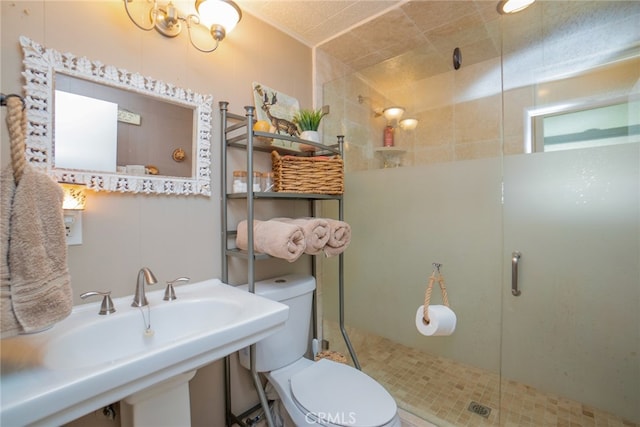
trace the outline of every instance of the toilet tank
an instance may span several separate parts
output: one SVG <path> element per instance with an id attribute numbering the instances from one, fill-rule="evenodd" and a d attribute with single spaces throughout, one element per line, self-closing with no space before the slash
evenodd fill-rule
<path id="1" fill-rule="evenodd" d="M 269 372 L 288 365 L 304 356 L 307 350 L 310 341 L 309 336 L 313 292 L 316 286 L 315 278 L 309 275 L 297 274 L 291 274 L 261 281 L 255 283 L 255 293 L 263 297 L 286 304 L 289 308 L 289 317 L 285 323 L 284 328 L 262 340 L 256 344 L 256 371 L 261 372 Z M 250 369 L 249 347 L 239 350 L 239 361 L 245 368 Z M 248 290 L 248 285 L 240 285 L 239 289 Z"/>

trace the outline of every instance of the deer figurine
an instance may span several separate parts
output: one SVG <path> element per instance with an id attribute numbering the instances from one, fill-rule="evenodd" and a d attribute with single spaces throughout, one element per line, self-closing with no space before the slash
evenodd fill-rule
<path id="1" fill-rule="evenodd" d="M 276 133 L 280 134 L 282 130 L 283 131 L 291 136 L 298 136 L 299 132 L 297 126 L 292 122 L 285 119 L 279 118 L 272 115 L 269 108 L 277 103 L 277 98 L 276 93 L 273 93 L 270 101 L 267 93 L 265 91 L 263 98 L 263 103 L 262 108 L 271 122 L 272 126 L 276 129 Z"/>

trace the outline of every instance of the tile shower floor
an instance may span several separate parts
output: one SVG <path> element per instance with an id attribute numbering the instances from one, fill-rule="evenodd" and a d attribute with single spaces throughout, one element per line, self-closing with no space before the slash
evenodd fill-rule
<path id="1" fill-rule="evenodd" d="M 624 420 L 614 415 L 553 394 L 544 393 L 532 387 L 512 381 L 501 381 L 497 374 L 440 357 L 436 357 L 377 336 L 359 333 L 348 328 L 348 332 L 363 371 L 381 383 L 395 398 L 400 408 L 440 427 L 459 426 L 530 426 L 534 427 L 549 426 L 576 426 L 639 427 L 636 423 Z M 324 321 L 324 337 L 330 341 L 331 349 L 349 355 L 337 326 Z M 485 416 L 472 412 L 468 409 L 474 401 L 491 409 L 489 414 Z M 503 399 L 500 407 L 500 387 L 502 387 Z M 422 425 L 415 421 L 406 425 Z"/>

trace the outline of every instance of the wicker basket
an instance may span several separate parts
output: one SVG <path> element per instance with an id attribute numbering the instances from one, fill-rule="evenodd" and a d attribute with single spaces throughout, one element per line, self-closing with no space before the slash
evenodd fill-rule
<path id="1" fill-rule="evenodd" d="M 281 156 L 278 152 L 272 151 L 272 166 L 274 174 L 274 189 L 278 192 L 310 193 L 335 195 L 344 193 L 344 184 L 343 161 L 341 157 L 337 155 L 332 157 L 311 157 Z"/>

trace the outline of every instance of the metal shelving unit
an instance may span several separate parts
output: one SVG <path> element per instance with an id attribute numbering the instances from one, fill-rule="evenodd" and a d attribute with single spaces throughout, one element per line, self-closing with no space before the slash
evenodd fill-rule
<path id="1" fill-rule="evenodd" d="M 310 216 L 316 216 L 316 201 L 334 200 L 338 202 L 338 219 L 344 220 L 343 195 L 338 195 L 274 192 L 253 192 L 253 161 L 255 152 L 264 152 L 269 153 L 275 150 L 284 155 L 310 156 L 315 155 L 343 155 L 343 136 L 338 136 L 337 145 L 329 146 L 285 135 L 253 131 L 254 115 L 254 107 L 246 105 L 244 116 L 228 112 L 228 101 L 220 103 L 221 128 L 221 207 L 222 281 L 228 283 L 229 275 L 228 264 L 229 258 L 233 257 L 247 260 L 247 280 L 249 292 L 255 292 L 255 262 L 271 256 L 255 252 L 253 246 L 253 227 L 247 226 L 248 250 L 240 250 L 229 246 L 229 240 L 236 235 L 236 230 L 229 230 L 228 217 L 229 200 L 246 200 L 247 223 L 252 225 L 254 218 L 254 202 L 260 199 L 280 199 L 309 201 Z M 227 156 L 229 148 L 246 150 L 247 193 L 229 193 L 227 180 L 228 172 Z M 344 267 L 343 254 L 340 253 L 338 270 L 340 313 L 339 323 L 342 334 L 356 368 L 361 368 L 344 326 Z M 230 364 L 228 356 L 225 361 L 226 426 L 236 425 L 245 426 L 242 418 L 259 408 L 255 407 L 238 416 L 234 415 L 231 410 L 230 393 Z M 250 358 L 251 372 L 256 389 L 269 426 L 273 424 L 261 381 L 255 368 L 255 344 L 250 349 Z M 257 137 L 284 140 L 299 144 L 314 145 L 316 149 L 315 153 L 301 152 L 280 147 L 254 143 Z M 317 335 L 315 293 L 314 296 L 313 317 L 314 335 Z M 316 274 L 316 264 L 314 256 L 312 262 L 312 275 Z"/>

